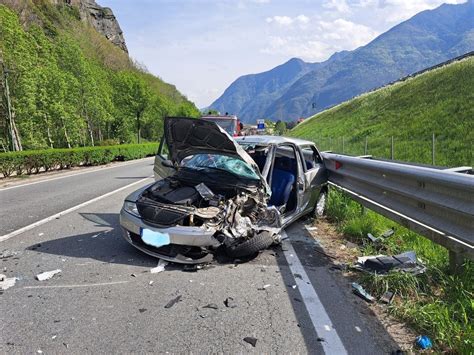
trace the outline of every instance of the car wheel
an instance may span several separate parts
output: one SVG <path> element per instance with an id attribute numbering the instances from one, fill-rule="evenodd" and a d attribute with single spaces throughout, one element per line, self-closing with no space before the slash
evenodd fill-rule
<path id="1" fill-rule="evenodd" d="M 318 197 L 316 204 L 314 208 L 314 217 L 316 218 L 320 218 L 324 216 L 326 209 L 327 195 L 327 191 L 323 190 L 324 191 L 321 191 Z"/>
<path id="2" fill-rule="evenodd" d="M 246 240 L 239 244 L 231 246 L 226 249 L 226 252 L 230 257 L 237 258 L 248 256 L 256 253 L 261 250 L 265 249 L 272 245 L 274 241 L 273 234 L 267 231 L 262 231 L 251 238 Z"/>

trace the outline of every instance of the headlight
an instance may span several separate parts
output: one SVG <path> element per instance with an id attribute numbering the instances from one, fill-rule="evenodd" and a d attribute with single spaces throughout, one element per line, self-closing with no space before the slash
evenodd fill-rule
<path id="1" fill-rule="evenodd" d="M 134 202 L 126 201 L 125 200 L 123 207 L 124 210 L 132 215 L 137 217 L 141 217 L 139 213 L 138 209 L 135 203 Z"/>

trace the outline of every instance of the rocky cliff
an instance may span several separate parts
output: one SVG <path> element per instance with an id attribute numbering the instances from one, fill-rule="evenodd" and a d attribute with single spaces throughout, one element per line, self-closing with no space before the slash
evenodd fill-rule
<path id="1" fill-rule="evenodd" d="M 117 20 L 110 8 L 100 6 L 93 0 L 53 0 L 53 3 L 59 4 L 64 3 L 68 5 L 78 7 L 81 19 L 91 24 L 98 32 L 102 34 L 111 42 L 126 52 L 128 52 L 123 33 Z"/>

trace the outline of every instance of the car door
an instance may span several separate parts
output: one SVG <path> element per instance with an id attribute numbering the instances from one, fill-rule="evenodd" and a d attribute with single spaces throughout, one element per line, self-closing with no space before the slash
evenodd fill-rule
<path id="1" fill-rule="evenodd" d="M 305 145 L 300 147 L 301 155 L 303 161 L 303 165 L 305 181 L 305 186 L 304 203 L 306 203 L 305 210 L 307 211 L 313 209 L 319 194 L 323 185 L 327 184 L 326 170 L 321 157 L 317 149 L 314 145 Z"/>
<path id="2" fill-rule="evenodd" d="M 163 165 L 163 161 L 168 160 L 169 156 L 168 147 L 166 143 L 165 137 L 163 136 L 159 145 L 157 153 L 155 157 L 154 166 L 153 171 L 154 169 L 154 176 L 155 180 L 159 180 L 171 175 L 176 171 L 172 168 L 170 168 Z"/>

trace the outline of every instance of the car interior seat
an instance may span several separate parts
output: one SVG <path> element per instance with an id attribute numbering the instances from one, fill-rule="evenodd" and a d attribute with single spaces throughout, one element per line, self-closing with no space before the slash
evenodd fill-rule
<path id="1" fill-rule="evenodd" d="M 268 205 L 278 206 L 282 206 L 286 205 L 290 197 L 296 178 L 295 174 L 292 172 L 296 170 L 295 169 L 296 161 L 293 159 L 284 157 L 280 158 L 275 158 L 274 166 L 272 174 L 272 181 L 271 186 L 272 194 Z"/>

